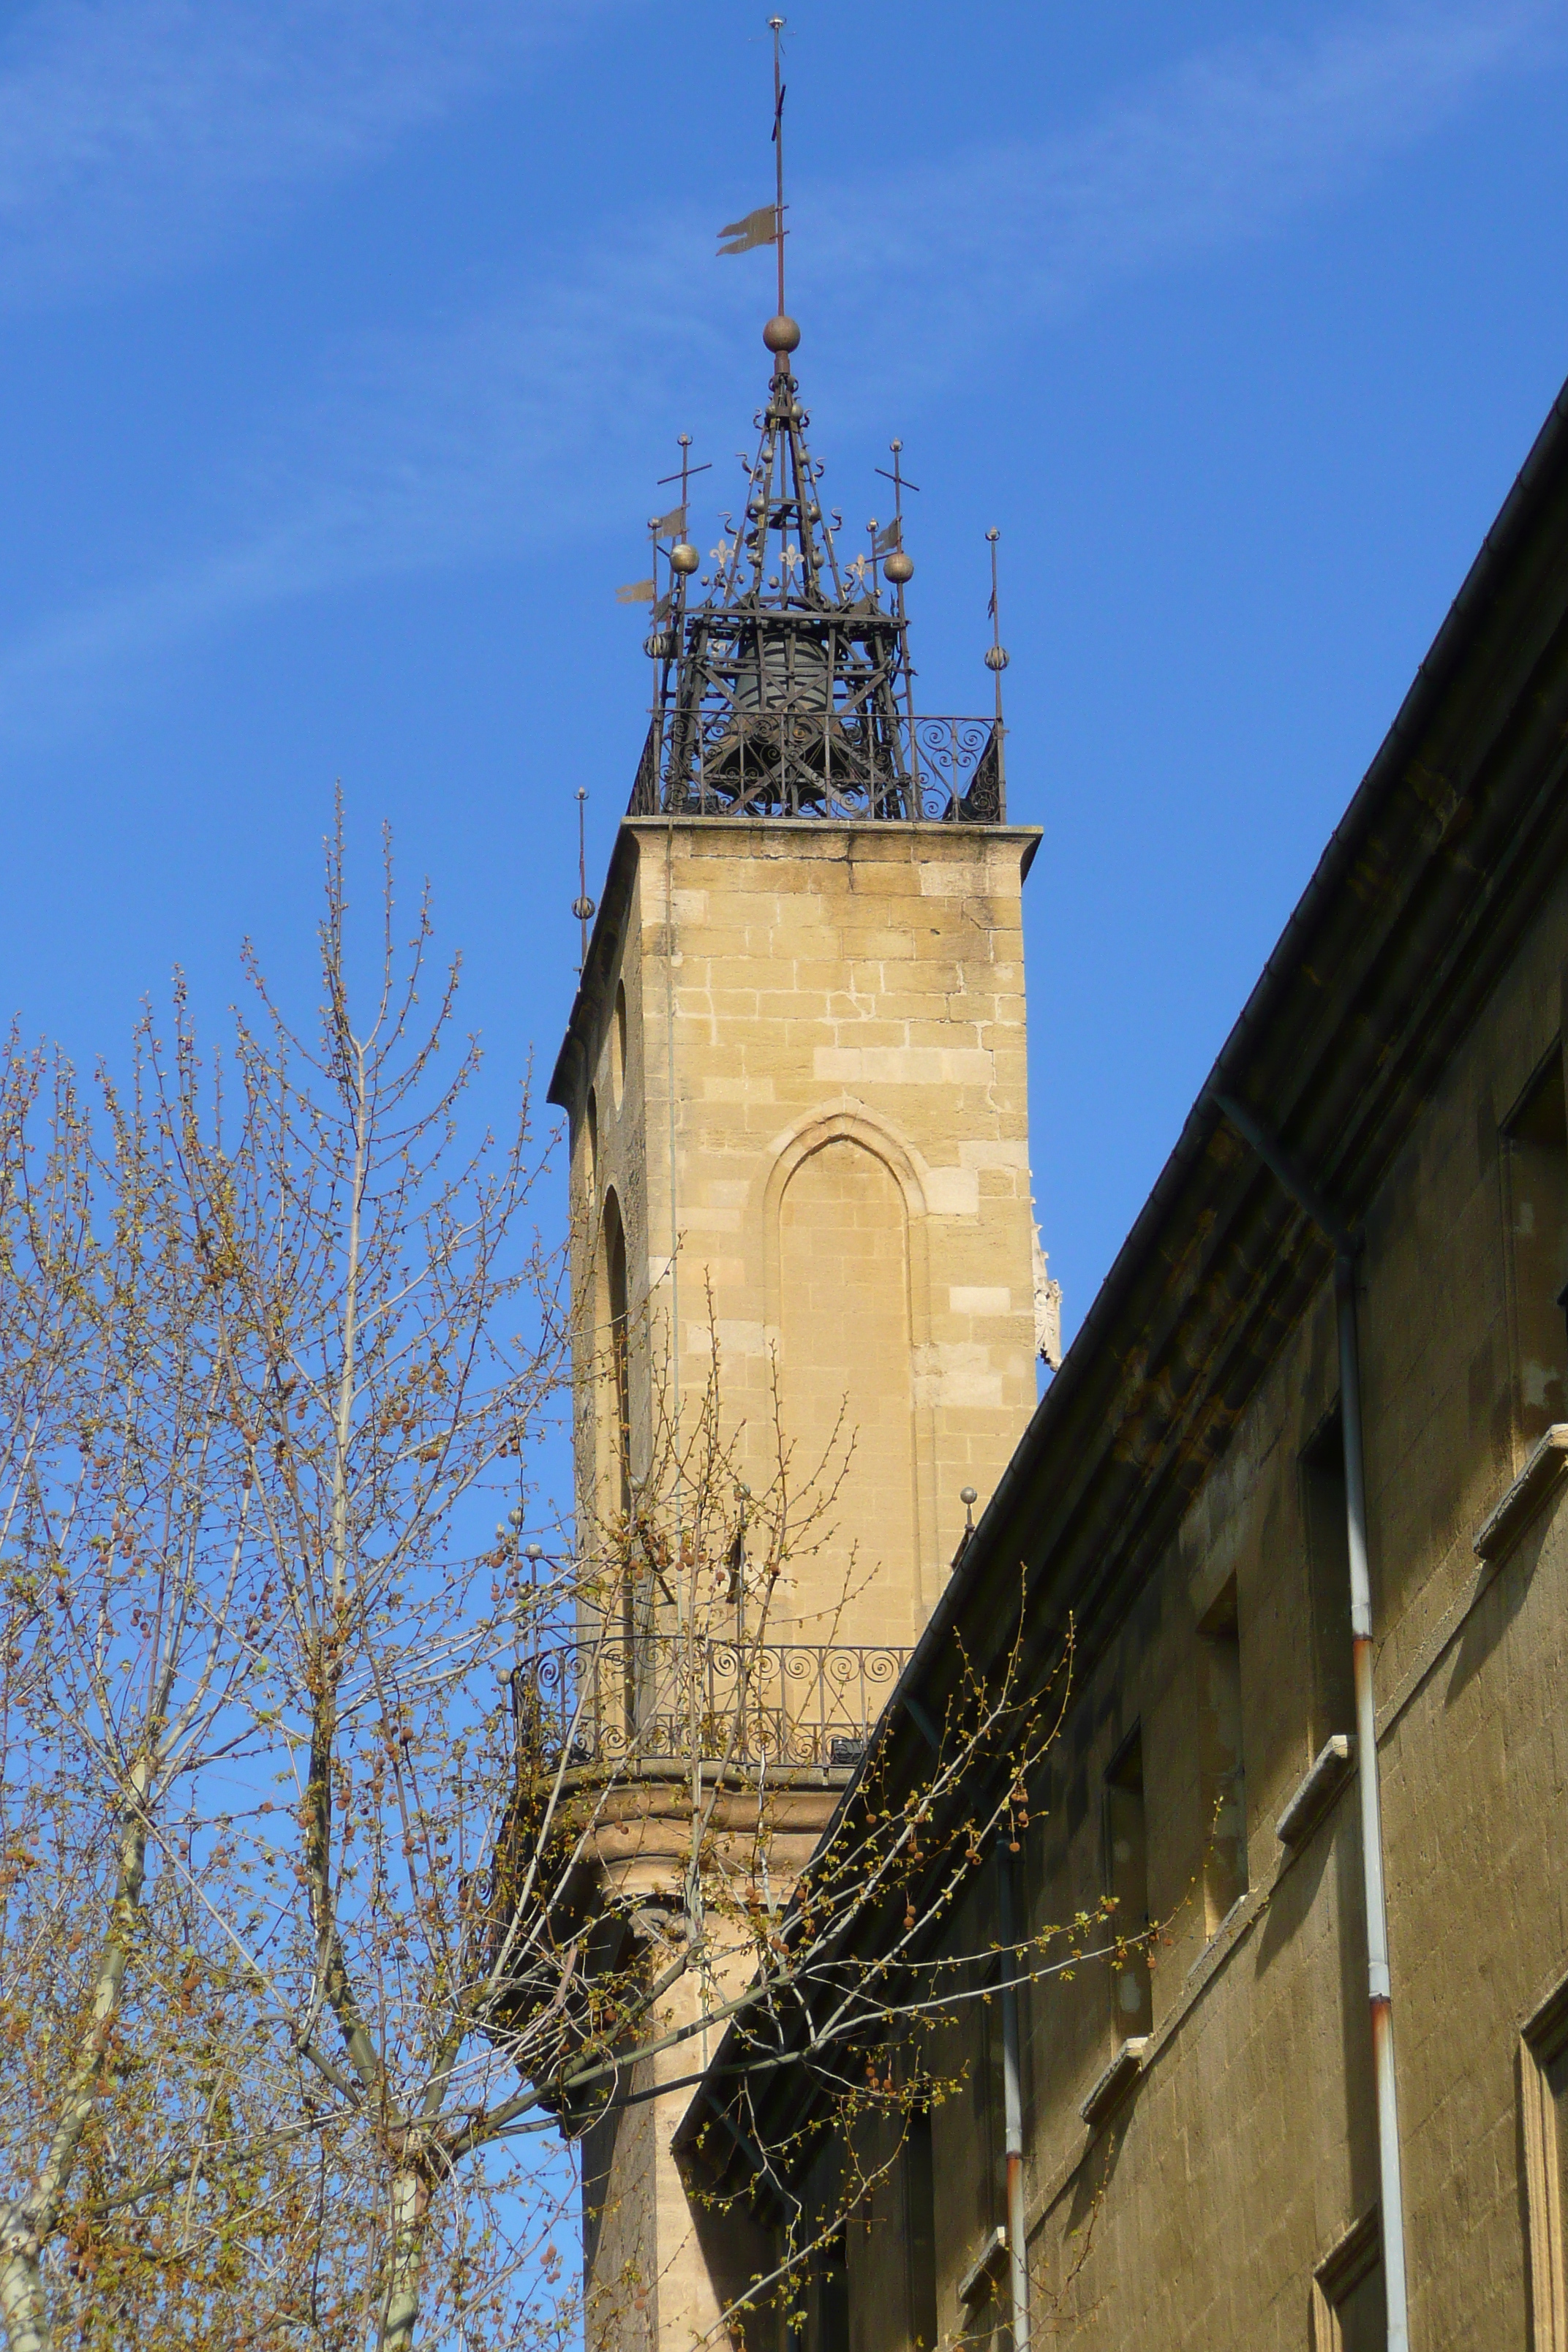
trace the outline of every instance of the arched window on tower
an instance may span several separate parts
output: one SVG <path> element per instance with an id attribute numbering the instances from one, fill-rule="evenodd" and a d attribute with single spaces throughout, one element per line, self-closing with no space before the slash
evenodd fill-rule
<path id="1" fill-rule="evenodd" d="M 885 1160 L 855 1139 L 835 1135 L 808 1153 L 791 1174 L 780 1200 L 778 1241 L 781 1405 L 797 1495 L 811 1479 L 816 1496 L 831 1495 L 830 1527 L 798 1570 L 791 1594 L 774 1603 L 778 1639 L 820 1639 L 807 1629 L 830 1624 L 837 1643 L 911 1641 L 918 1628 L 911 1621 L 917 1554 L 913 1390 L 907 1204 L 898 1179 Z"/>
<path id="2" fill-rule="evenodd" d="M 607 1500 L 624 1516 L 630 1507 L 630 1413 L 627 1280 L 625 1234 L 616 1195 L 612 1192 L 606 1194 L 603 1224 L 605 1309 L 606 1384 L 612 1434 L 607 1467 L 610 1472 Z"/>
<path id="3" fill-rule="evenodd" d="M 611 1061 L 614 1104 L 618 1115 L 622 1106 L 627 1063 L 627 1009 L 625 982 L 617 984 L 614 1007 Z"/>
<path id="4" fill-rule="evenodd" d="M 604 1352 L 600 1370 L 601 1426 L 598 1448 L 600 1510 L 605 1518 L 618 1514 L 624 1527 L 632 1504 L 628 1303 L 626 1239 L 618 1201 L 614 1190 L 606 1190 L 601 1231 L 602 1302 L 599 1339 Z M 624 1541 L 610 1546 L 619 1579 L 619 1591 L 611 1599 L 612 1622 L 618 1617 L 618 1635 L 604 1663 L 620 1686 L 619 1700 L 611 1702 L 623 1715 L 626 1738 L 636 1734 L 639 1620 L 638 1593 L 632 1566 L 632 1547 Z"/>

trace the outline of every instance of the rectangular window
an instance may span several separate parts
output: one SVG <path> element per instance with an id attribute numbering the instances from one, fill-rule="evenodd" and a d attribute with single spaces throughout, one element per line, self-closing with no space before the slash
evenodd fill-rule
<path id="1" fill-rule="evenodd" d="M 1568 1983 L 1566 1979 L 1531 2021 L 1521 2037 L 1521 2081 L 1528 2218 L 1532 2352 L 1568 2352 L 1568 2264 L 1565 2261 L 1564 2219 L 1568 2200 Z"/>
<path id="2" fill-rule="evenodd" d="M 1241 1659 L 1236 1579 L 1232 1577 L 1200 1624 L 1200 1759 L 1205 1841 L 1203 1874 L 1206 1934 L 1212 1937 L 1248 1885 L 1242 1720 Z"/>
<path id="3" fill-rule="evenodd" d="M 1306 1538 L 1310 1674 L 1306 1752 L 1309 1763 L 1333 1736 L 1354 1732 L 1354 1706 L 1346 1494 L 1342 1417 L 1337 1403 L 1302 1452 L 1300 1464 L 1301 1499 Z"/>
<path id="4" fill-rule="evenodd" d="M 994 1988 L 1000 1974 L 999 1963 L 991 1961 L 980 1979 L 984 1989 L 981 2000 L 971 2005 L 973 2038 L 968 2073 L 969 2140 L 973 2160 L 968 2170 L 973 2199 L 972 2226 L 976 2236 L 985 2236 L 1005 2214 L 1005 2101 L 1000 1997 Z"/>
<path id="5" fill-rule="evenodd" d="M 1504 1130 L 1517 1412 L 1522 1436 L 1531 1443 L 1552 1423 L 1568 1418 L 1568 1323 L 1560 1298 L 1568 1279 L 1568 1111 L 1565 1108 L 1562 1050 L 1555 1046 L 1508 1120 Z"/>
<path id="6" fill-rule="evenodd" d="M 1150 1924 L 1146 1821 L 1141 1730 L 1135 1730 L 1118 1754 L 1105 1779 L 1105 1811 L 1108 1892 L 1116 1901 L 1111 1922 L 1117 1934 L 1129 1937 L 1141 1934 Z M 1148 2034 L 1152 2027 L 1152 1980 L 1146 1948 L 1141 1946 L 1110 1971 L 1114 2027 L 1121 2040 Z"/>
<path id="7" fill-rule="evenodd" d="M 934 2165 L 931 2118 L 929 2110 L 918 2110 L 910 2116 L 904 2154 L 905 2231 L 911 2345 L 916 2352 L 936 2352 L 938 2331 L 935 2223 Z"/>
<path id="8" fill-rule="evenodd" d="M 1378 2217 L 1375 2210 L 1363 2217 L 1315 2273 L 1312 2295 L 1313 2352 L 1386 2352 L 1386 2311 Z"/>

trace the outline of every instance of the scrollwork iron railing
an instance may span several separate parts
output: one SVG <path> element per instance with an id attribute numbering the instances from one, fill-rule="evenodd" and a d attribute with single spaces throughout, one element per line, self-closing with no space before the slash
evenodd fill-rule
<path id="1" fill-rule="evenodd" d="M 642 1637 L 579 1640 L 541 1649 L 518 1669 L 519 1708 L 547 1755 L 587 1767 L 700 1760 L 752 1767 L 840 1768 L 855 1764 L 910 1654 L 891 1646 L 819 1645 L 689 1639 L 675 1633 L 652 1633 Z"/>
<path id="2" fill-rule="evenodd" d="M 807 816 L 852 821 L 881 819 L 995 824 L 1006 821 L 1001 729 L 991 719 L 880 710 L 815 712 L 796 708 L 778 710 L 702 712 L 694 725 L 674 713 L 655 713 L 640 759 L 627 813 L 635 815 Z"/>

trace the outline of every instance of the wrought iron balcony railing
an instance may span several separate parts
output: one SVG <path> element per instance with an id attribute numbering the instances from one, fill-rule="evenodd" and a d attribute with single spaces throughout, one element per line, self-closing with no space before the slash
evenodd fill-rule
<path id="1" fill-rule="evenodd" d="M 805 709 L 703 711 L 695 721 L 679 712 L 657 712 L 650 723 L 629 804 L 631 815 L 784 816 L 998 824 L 1006 822 L 1001 728 L 991 719 L 950 716 L 909 717 L 902 712 L 866 709 L 816 713 Z"/>
<path id="2" fill-rule="evenodd" d="M 848 1767 L 856 1763 L 910 1652 L 891 1646 L 822 1645 L 693 1640 L 676 1633 L 654 1633 L 633 1638 L 586 1639 L 542 1648 L 517 1672 L 518 1704 L 531 1737 L 555 1759 L 564 1750 L 571 1763 L 613 1769 L 633 1763 L 706 1762 L 795 1769 Z"/>

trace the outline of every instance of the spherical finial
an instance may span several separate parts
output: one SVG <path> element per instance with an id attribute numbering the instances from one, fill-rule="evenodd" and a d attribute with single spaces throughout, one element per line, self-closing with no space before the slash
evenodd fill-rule
<path id="1" fill-rule="evenodd" d="M 698 550 L 688 541 L 682 540 L 672 545 L 669 559 L 672 569 L 679 574 L 690 575 L 698 570 L 700 561 Z"/>
<path id="2" fill-rule="evenodd" d="M 900 548 L 893 551 L 885 560 L 884 570 L 889 581 L 898 586 L 905 585 L 913 576 L 915 568 L 912 560 L 904 550 Z"/>
<path id="3" fill-rule="evenodd" d="M 682 433 L 678 436 L 678 445 L 683 448 L 689 447 L 691 444 L 691 436 Z"/>
<path id="4" fill-rule="evenodd" d="M 995 528 L 989 528 L 984 534 L 988 542 L 994 543 L 999 541 L 999 530 Z"/>
<path id="5" fill-rule="evenodd" d="M 1007 650 L 999 645 L 995 645 L 986 650 L 984 656 L 985 666 L 994 673 L 1001 673 L 1008 665 L 1010 657 Z"/>
<path id="6" fill-rule="evenodd" d="M 573 903 L 572 911 L 574 918 L 583 923 L 592 919 L 596 910 L 595 899 L 585 896 L 578 898 Z"/>
<path id="7" fill-rule="evenodd" d="M 798 348 L 801 339 L 801 329 L 794 319 L 781 313 L 770 319 L 764 327 L 763 336 L 764 346 L 774 354 L 792 353 Z"/>
<path id="8" fill-rule="evenodd" d="M 971 1508 L 977 1499 L 977 1491 L 972 1486 L 966 1486 L 960 1491 L 960 1499 L 967 1508 Z"/>

